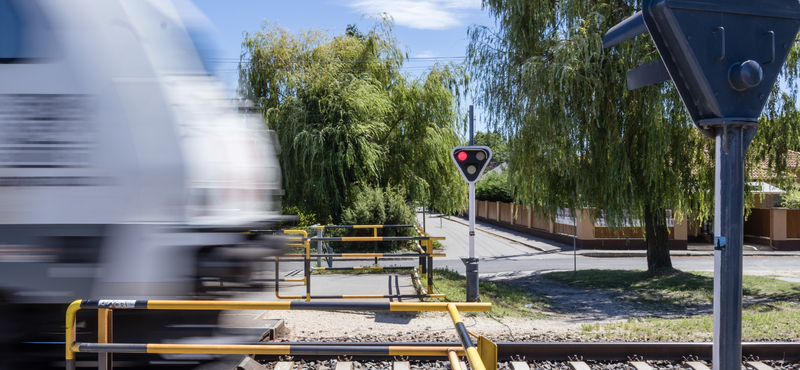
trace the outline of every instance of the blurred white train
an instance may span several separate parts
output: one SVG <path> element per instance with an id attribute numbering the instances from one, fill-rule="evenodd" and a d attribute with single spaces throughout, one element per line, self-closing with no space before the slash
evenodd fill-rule
<path id="1" fill-rule="evenodd" d="M 279 220 L 281 183 L 277 143 L 258 116 L 237 114 L 223 88 L 208 70 L 205 55 L 207 31 L 201 14 L 187 1 L 143 0 L 0 0 L 0 343 L 12 343 L 21 326 L 35 326 L 40 319 L 24 319 L 25 314 L 37 310 L 24 307 L 67 303 L 77 299 L 168 299 L 200 297 L 228 286 L 242 287 L 248 284 L 253 259 L 284 253 L 284 243 L 279 239 L 248 236 L 246 231 L 265 227 Z"/>

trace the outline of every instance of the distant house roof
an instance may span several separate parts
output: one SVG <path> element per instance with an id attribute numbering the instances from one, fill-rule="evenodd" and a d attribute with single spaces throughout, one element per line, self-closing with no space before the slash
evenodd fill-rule
<path id="1" fill-rule="evenodd" d="M 760 164 L 760 165 L 752 169 L 750 173 L 752 179 L 762 181 L 772 181 L 776 180 L 777 174 L 770 169 L 768 160 L 764 159 Z M 786 156 L 787 171 L 794 172 L 796 177 L 800 168 L 800 152 L 789 150 Z"/>

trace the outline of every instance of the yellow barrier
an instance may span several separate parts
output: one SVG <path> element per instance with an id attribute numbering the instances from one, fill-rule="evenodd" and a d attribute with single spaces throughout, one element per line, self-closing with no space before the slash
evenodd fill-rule
<path id="1" fill-rule="evenodd" d="M 294 352 L 291 345 L 249 344 L 228 345 L 200 344 L 145 344 L 111 343 L 112 333 L 111 315 L 98 315 L 98 339 L 105 338 L 97 343 L 76 343 L 76 316 L 79 309 L 96 309 L 108 312 L 117 309 L 204 310 L 328 310 L 391 311 L 448 311 L 453 319 L 464 349 L 455 349 L 462 354 L 466 354 L 474 370 L 485 370 L 485 367 L 476 367 L 480 359 L 474 360 L 477 352 L 468 337 L 465 342 L 462 334 L 467 332 L 457 311 L 491 311 L 491 303 L 388 302 L 382 303 L 326 302 L 264 302 L 242 301 L 182 301 L 160 300 L 78 300 L 70 304 L 66 312 L 65 355 L 67 370 L 76 369 L 75 353 L 84 352 L 107 354 L 116 352 L 135 353 L 197 353 L 220 354 L 261 354 L 298 355 L 311 354 L 306 346 L 299 346 Z M 314 354 L 357 354 L 361 351 L 370 354 L 429 356 L 447 356 L 452 349 L 428 346 L 394 346 L 360 347 L 351 348 L 344 346 L 328 350 L 313 349 Z"/>

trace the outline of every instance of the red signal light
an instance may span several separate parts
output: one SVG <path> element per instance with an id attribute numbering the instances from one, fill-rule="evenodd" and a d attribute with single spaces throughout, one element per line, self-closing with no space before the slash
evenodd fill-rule
<path id="1" fill-rule="evenodd" d="M 463 151 L 462 151 L 457 154 L 457 159 L 460 161 L 465 161 L 467 158 L 467 153 Z"/>

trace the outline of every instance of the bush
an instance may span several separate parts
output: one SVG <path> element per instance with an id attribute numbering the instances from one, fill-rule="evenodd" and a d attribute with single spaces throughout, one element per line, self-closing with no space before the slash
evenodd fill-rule
<path id="1" fill-rule="evenodd" d="M 400 190 L 393 188 L 381 188 L 361 187 L 354 195 L 348 207 L 343 210 L 339 224 L 344 225 L 360 225 L 415 224 L 415 212 L 406 202 L 404 193 Z M 333 248 L 338 252 L 370 252 L 374 250 L 374 242 L 347 242 L 345 243 L 332 243 Z M 418 236 L 412 226 L 408 228 L 388 228 L 378 230 L 378 236 Z M 413 242 L 378 242 L 378 252 L 387 252 L 405 249 L 412 246 Z M 337 236 L 372 236 L 373 229 L 334 229 Z"/>
<path id="2" fill-rule="evenodd" d="M 287 206 L 283 205 L 281 215 L 297 215 L 298 219 L 295 221 L 287 221 L 279 223 L 278 228 L 306 229 L 317 222 L 317 218 L 316 214 L 312 213 L 306 213 L 298 207 L 294 206 Z"/>
<path id="3" fill-rule="evenodd" d="M 782 201 L 781 206 L 788 208 L 793 208 L 795 209 L 800 208 L 800 185 L 794 184 L 785 191 L 787 192 L 781 195 Z"/>
<path id="4" fill-rule="evenodd" d="M 505 171 L 500 173 L 489 171 L 482 180 L 476 183 L 476 199 L 486 201 L 497 201 L 510 203 L 513 202 L 513 196 L 509 184 L 508 175 Z"/>

